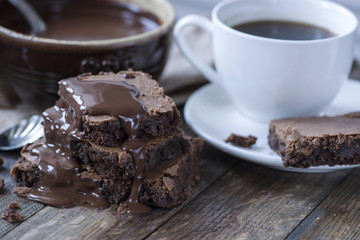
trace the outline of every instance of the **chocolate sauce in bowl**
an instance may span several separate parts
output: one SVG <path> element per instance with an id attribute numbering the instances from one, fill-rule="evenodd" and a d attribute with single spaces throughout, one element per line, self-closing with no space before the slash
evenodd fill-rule
<path id="1" fill-rule="evenodd" d="M 112 39 L 132 36 L 154 30 L 160 26 L 160 20 L 154 15 L 141 9 L 135 5 L 120 3 L 116 1 L 90 0 L 87 1 L 75 0 L 59 3 L 55 1 L 49 10 L 40 12 L 47 26 L 47 31 L 40 36 L 42 37 L 63 40 L 75 40 L 82 41 Z M 31 34 L 31 30 L 29 26 L 23 18 L 18 18 L 3 24 L 5 27 L 25 34 Z"/>
<path id="2" fill-rule="evenodd" d="M 46 142 L 33 146 L 29 153 L 38 160 L 41 178 L 37 187 L 30 193 L 29 198 L 38 201 L 54 206 L 65 207 L 80 205 L 88 205 L 101 208 L 109 206 L 106 200 L 102 198 L 100 186 L 101 178 L 89 176 L 74 158 L 74 145 L 84 138 L 82 130 L 82 117 L 86 114 L 94 116 L 109 115 L 118 117 L 129 138 L 120 146 L 134 158 L 136 169 L 136 174 L 134 178 L 130 195 L 127 201 L 128 212 L 135 213 L 148 212 L 150 208 L 138 202 L 138 195 L 141 188 L 141 180 L 145 165 L 145 157 L 143 153 L 144 143 L 136 137 L 140 120 L 145 113 L 145 108 L 137 97 L 139 93 L 136 88 L 120 81 L 98 80 L 86 81 L 86 77 L 64 79 L 60 84 L 59 94 L 61 97 L 54 107 L 50 108 L 43 113 L 45 138 Z"/>

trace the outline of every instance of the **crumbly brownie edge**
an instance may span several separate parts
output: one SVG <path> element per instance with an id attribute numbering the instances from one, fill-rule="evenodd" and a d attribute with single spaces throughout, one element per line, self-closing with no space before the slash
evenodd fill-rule
<path id="1" fill-rule="evenodd" d="M 283 162 L 284 166 L 288 166 L 300 168 L 307 168 L 311 166 L 316 166 L 327 165 L 331 166 L 340 165 L 353 165 L 360 164 L 360 135 L 339 135 L 337 136 L 325 136 L 322 138 L 305 138 L 298 142 L 290 142 L 285 151 L 282 151 Z"/>
<path id="2" fill-rule="evenodd" d="M 284 151 L 285 147 L 285 145 L 284 141 L 280 140 L 281 139 L 276 132 L 276 127 L 272 125 L 270 125 L 268 139 L 268 143 L 271 148 L 276 152 L 280 154 Z"/>
<path id="3" fill-rule="evenodd" d="M 111 146 L 115 146 L 121 144 L 126 138 L 127 140 L 127 135 L 124 129 L 125 128 L 122 128 L 120 120 L 115 117 L 107 121 L 102 122 L 99 124 L 95 124 L 90 121 L 84 120 L 83 123 L 83 129 L 85 133 L 85 138 L 99 145 Z"/>
<path id="4" fill-rule="evenodd" d="M 168 208 L 178 205 L 186 200 L 192 193 L 193 188 L 200 179 L 200 168 L 201 160 L 200 156 L 202 151 L 203 144 L 203 140 L 199 138 L 192 139 L 192 146 L 189 153 L 184 157 L 183 161 L 177 163 L 177 167 L 171 167 L 165 171 L 161 177 L 154 179 L 149 179 L 145 178 L 142 191 L 140 194 L 139 201 L 150 206 Z"/>
<path id="5" fill-rule="evenodd" d="M 91 141 L 99 145 L 110 146 L 116 146 L 122 143 L 127 137 L 119 119 L 115 117 L 111 117 L 111 119 L 100 123 L 95 123 L 91 122 L 90 118 L 85 118 L 83 121 L 83 129 L 85 133 L 85 137 Z M 181 118 L 180 113 L 175 105 L 170 112 L 156 112 L 151 115 L 147 114 L 143 116 L 139 124 L 139 129 L 137 135 L 138 138 L 146 138 L 155 137 L 166 136 L 178 126 L 181 124 Z"/>
<path id="6" fill-rule="evenodd" d="M 15 163 L 11 169 L 10 173 L 14 180 L 16 182 L 21 186 L 27 187 L 31 187 L 37 184 L 40 179 L 39 169 L 38 169 L 37 165 L 32 163 L 28 161 L 23 157 L 20 157 L 16 163 Z"/>
<path id="7" fill-rule="evenodd" d="M 139 125 L 139 131 L 137 135 L 138 138 L 151 137 L 166 136 L 173 131 L 173 129 L 180 125 L 181 123 L 181 118 L 180 113 L 175 105 L 170 112 L 157 112 L 152 114 L 152 116 L 146 115 L 144 116 L 142 121 L 140 121 Z"/>
<path id="8" fill-rule="evenodd" d="M 98 174 L 103 178 L 102 187 L 102 192 L 104 196 L 109 202 L 118 204 L 123 200 L 125 196 L 129 194 L 132 180 L 135 174 L 135 166 L 132 157 L 128 154 L 119 150 L 119 152 L 115 151 L 110 151 L 109 148 L 101 148 L 109 151 L 102 151 L 97 147 L 88 142 L 79 145 L 77 152 L 77 159 L 83 163 L 84 163 L 85 168 Z M 153 143 L 151 142 L 147 144 L 145 151 L 147 162 L 144 170 L 148 170 L 157 166 L 160 162 L 173 159 L 188 153 L 192 141 L 188 138 L 183 136 L 181 131 L 176 131 L 181 134 L 172 136 L 168 138 L 161 139 L 160 144 Z"/>
<path id="9" fill-rule="evenodd" d="M 90 168 L 99 174 L 104 178 L 130 178 L 134 176 L 135 172 L 135 166 L 133 161 L 131 155 L 122 150 L 120 147 L 104 147 L 87 141 L 77 143 L 75 150 L 75 158 L 80 162 L 88 165 L 88 168 Z M 159 162 L 174 158 L 187 152 L 190 145 L 190 140 L 183 136 L 183 132 L 179 129 L 176 129 L 170 136 L 154 139 L 148 139 L 145 141 L 146 145 L 144 148 L 144 152 L 146 161 L 145 170 L 155 167 Z"/>
<path id="10" fill-rule="evenodd" d="M 285 143 L 275 132 L 275 128 L 270 128 L 269 141 L 270 147 L 281 155 L 283 161 L 283 165 L 286 167 L 307 168 L 313 166 L 318 166 L 327 165 L 331 166 L 340 165 L 353 165 L 360 164 L 360 135 L 345 135 L 329 136 L 325 135 L 321 138 L 317 137 L 303 137 L 297 141 L 290 141 Z"/>

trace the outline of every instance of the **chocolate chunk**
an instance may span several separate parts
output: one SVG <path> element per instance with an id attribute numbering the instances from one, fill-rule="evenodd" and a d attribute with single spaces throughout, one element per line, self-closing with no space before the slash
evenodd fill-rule
<path id="1" fill-rule="evenodd" d="M 232 133 L 225 141 L 225 142 L 234 144 L 234 145 L 247 148 L 250 147 L 256 143 L 257 138 L 253 136 L 250 135 L 246 137 L 244 136 L 239 135 Z"/>
<path id="2" fill-rule="evenodd" d="M 5 219 L 10 222 L 19 222 L 24 221 L 24 216 L 18 213 L 17 214 L 17 209 L 18 210 L 21 208 L 19 203 L 15 202 L 11 202 L 8 206 L 8 208 L 3 211 L 1 215 L 1 218 Z"/>
<path id="3" fill-rule="evenodd" d="M 351 165 L 360 164 L 360 118 L 355 114 L 333 117 L 318 117 L 296 118 L 291 118 L 275 120 L 270 123 L 269 134 L 269 143 L 270 147 L 281 155 L 284 166 L 290 167 L 306 168 L 311 166 L 330 165 L 328 166 L 341 165 Z"/>

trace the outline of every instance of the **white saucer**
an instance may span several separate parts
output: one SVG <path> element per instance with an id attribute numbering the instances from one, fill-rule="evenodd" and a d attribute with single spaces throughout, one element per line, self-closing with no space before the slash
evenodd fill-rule
<path id="1" fill-rule="evenodd" d="M 336 166 L 332 167 L 328 166 L 311 167 L 306 169 L 290 168 L 283 167 L 282 161 L 279 155 L 269 148 L 267 139 L 268 133 L 268 124 L 260 123 L 249 119 L 240 114 L 235 108 L 226 94 L 218 87 L 212 84 L 208 84 L 194 92 L 186 103 L 184 111 L 185 120 L 194 131 L 215 147 L 234 156 L 259 164 L 269 167 L 286 171 L 301 172 L 328 172 L 350 168 L 359 167 L 360 165 L 352 166 Z M 351 112 L 360 111 L 360 81 L 348 80 L 336 98 L 328 108 L 322 113 L 330 116 L 339 115 Z M 231 133 L 234 133 L 246 136 L 251 135 L 258 137 L 256 144 L 249 148 L 238 147 L 224 141 Z"/>

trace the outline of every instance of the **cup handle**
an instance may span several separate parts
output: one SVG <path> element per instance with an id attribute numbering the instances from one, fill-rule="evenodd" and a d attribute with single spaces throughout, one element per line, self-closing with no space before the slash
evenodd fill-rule
<path id="1" fill-rule="evenodd" d="M 217 72 L 208 65 L 199 59 L 193 52 L 189 47 L 182 32 L 185 28 L 185 27 L 193 25 L 199 27 L 204 30 L 208 33 L 211 38 L 212 34 L 212 25 L 211 21 L 206 18 L 202 16 L 196 15 L 188 15 L 179 20 L 176 25 L 174 29 L 174 37 L 177 44 L 181 52 L 189 61 L 192 65 L 196 68 L 210 81 L 217 84 L 219 83 L 219 78 Z"/>

